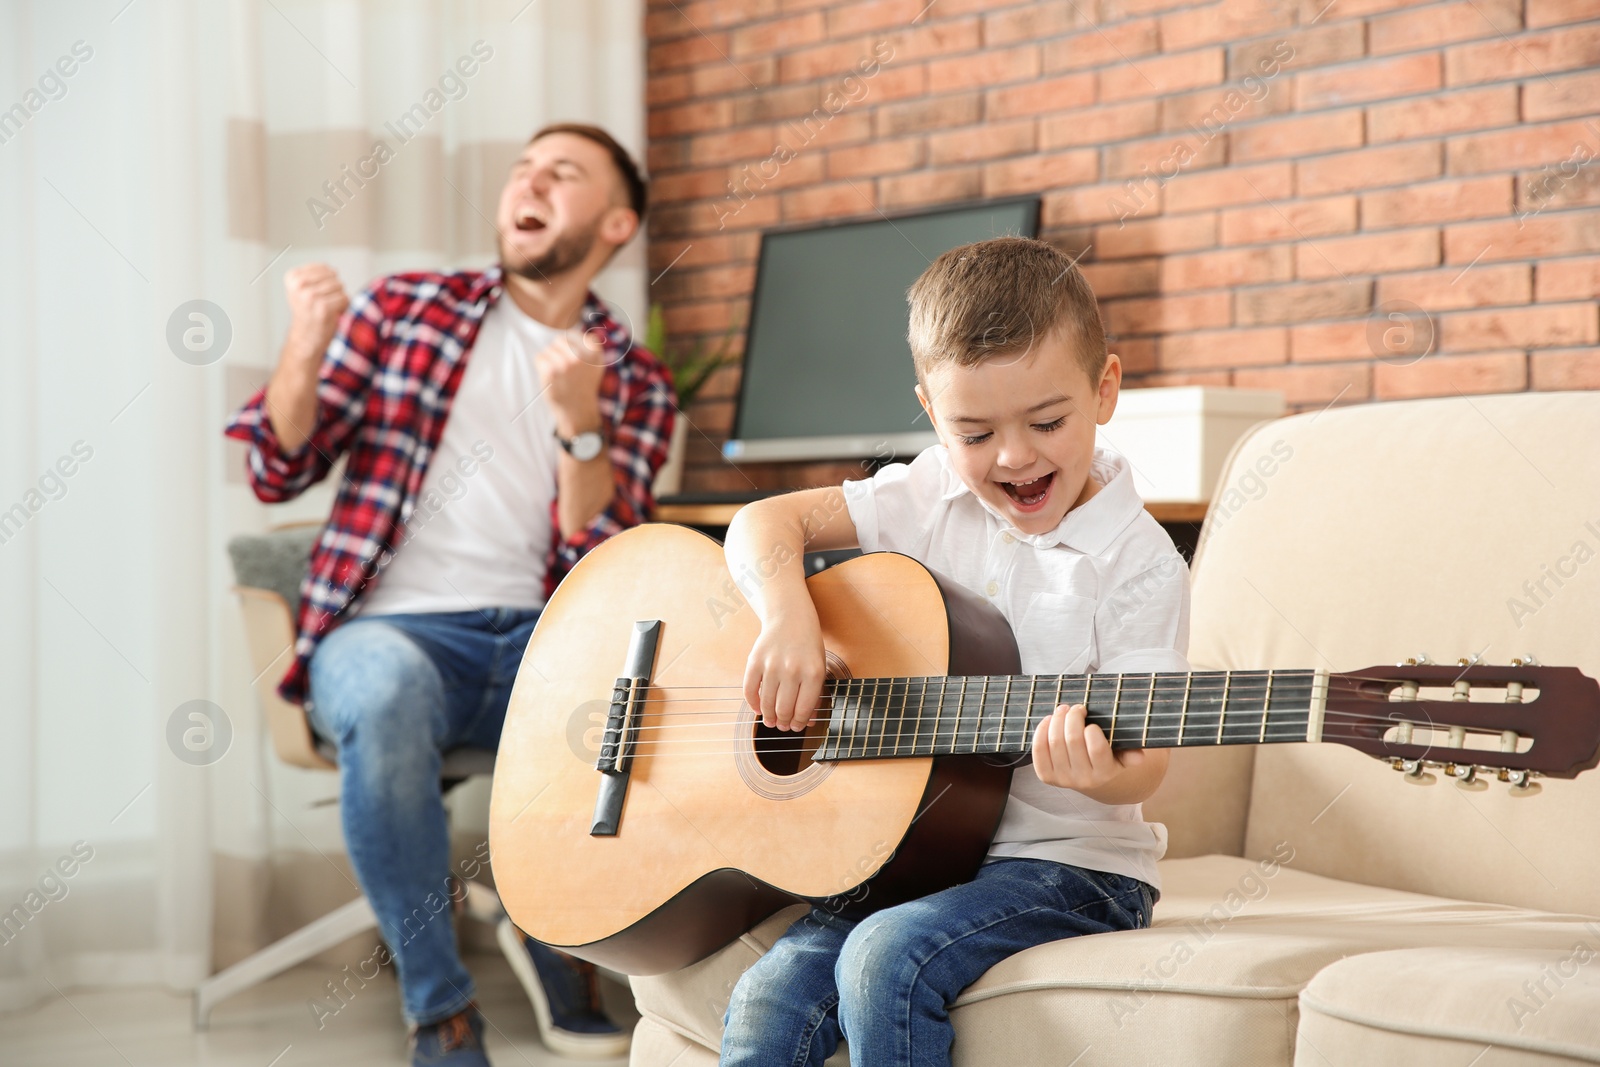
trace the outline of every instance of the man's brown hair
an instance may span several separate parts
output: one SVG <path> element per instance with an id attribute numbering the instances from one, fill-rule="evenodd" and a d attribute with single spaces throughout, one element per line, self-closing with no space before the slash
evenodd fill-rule
<path id="1" fill-rule="evenodd" d="M 1094 294 L 1071 258 L 1047 243 L 1022 237 L 1002 237 L 953 248 L 934 260 L 907 292 L 910 311 L 908 338 L 920 382 L 933 367 L 948 363 L 970 368 L 995 355 L 1023 355 L 1054 335 L 1072 346 L 1091 383 L 1097 383 L 1107 361 L 1104 330 Z"/>
<path id="2" fill-rule="evenodd" d="M 563 133 L 582 137 L 599 145 L 607 151 L 623 183 L 627 196 L 628 204 L 642 223 L 647 209 L 647 184 L 637 165 L 625 148 L 603 129 L 597 126 L 577 123 L 557 123 L 543 127 L 530 138 L 529 144 L 549 135 Z"/>

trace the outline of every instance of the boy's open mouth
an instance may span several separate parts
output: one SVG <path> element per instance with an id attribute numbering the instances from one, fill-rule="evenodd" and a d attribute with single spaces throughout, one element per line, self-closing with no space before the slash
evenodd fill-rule
<path id="1" fill-rule="evenodd" d="M 1048 495 L 1054 479 L 1054 471 L 1038 478 L 1022 482 L 998 482 L 1010 498 L 1023 508 L 1032 508 L 1042 504 Z"/>

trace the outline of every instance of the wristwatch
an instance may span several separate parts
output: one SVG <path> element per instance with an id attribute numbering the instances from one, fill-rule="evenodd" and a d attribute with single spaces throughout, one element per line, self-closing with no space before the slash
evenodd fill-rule
<path id="1" fill-rule="evenodd" d="M 578 433 L 570 439 L 562 437 L 558 431 L 555 436 L 562 449 L 578 461 L 585 462 L 594 459 L 600 455 L 604 446 L 604 438 L 597 429 Z"/>

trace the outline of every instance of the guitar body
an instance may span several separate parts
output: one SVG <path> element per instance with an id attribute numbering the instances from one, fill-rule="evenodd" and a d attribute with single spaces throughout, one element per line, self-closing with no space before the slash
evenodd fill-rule
<path id="1" fill-rule="evenodd" d="M 529 936 L 629 975 L 661 973 L 701 960 L 783 906 L 802 899 L 865 913 L 971 879 L 985 855 L 1008 795 L 1012 761 L 971 755 L 813 762 L 808 755 L 826 727 L 816 723 L 803 735 L 766 731 L 740 697 L 747 657 L 760 623 L 732 580 L 718 542 L 682 526 L 648 525 L 621 533 L 595 549 L 565 578 L 544 610 L 530 641 L 511 697 L 496 766 L 490 817 L 490 841 L 496 884 L 509 915 Z M 831 675 L 856 677 L 1016 674 L 1020 670 L 1014 639 L 998 609 L 903 555 L 876 553 L 847 561 L 807 580 L 821 622 Z M 654 619 L 663 623 L 616 835 L 596 836 L 590 831 L 602 774 L 594 766 L 613 686 L 624 670 L 636 621 Z"/>

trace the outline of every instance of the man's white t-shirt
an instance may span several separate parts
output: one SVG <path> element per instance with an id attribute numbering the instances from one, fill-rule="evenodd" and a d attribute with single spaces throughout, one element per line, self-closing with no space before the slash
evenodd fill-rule
<path id="1" fill-rule="evenodd" d="M 555 497 L 559 452 L 553 415 L 545 399 L 533 357 L 563 332 L 530 318 L 506 295 L 487 311 L 449 411 L 441 441 L 428 466 L 413 512 L 404 522 L 395 554 L 359 603 L 360 615 L 460 611 L 492 607 L 542 607 L 545 601 L 544 582 L 552 534 L 551 507 Z"/>
<path id="2" fill-rule="evenodd" d="M 1046 534 L 1024 534 L 968 489 L 952 469 L 946 447 L 935 444 L 909 463 L 886 466 L 870 479 L 844 482 L 843 490 L 862 551 L 899 551 L 989 600 L 1002 612 L 1016 636 L 1023 674 L 1188 671 L 1189 571 L 1164 530 L 1144 509 L 1125 458 L 1097 447 L 1090 474 L 1103 488 Z M 1040 858 L 1137 878 L 1159 889 L 1157 862 L 1166 849 L 1166 827 L 1144 821 L 1140 805 L 1104 805 L 1074 790 L 1044 785 L 1028 760 L 1015 768 L 1008 802 L 988 856 Z"/>

